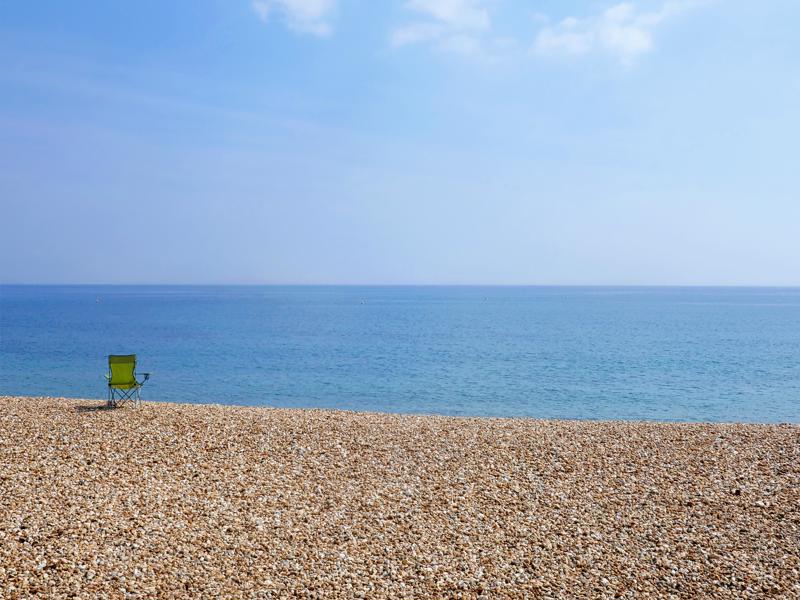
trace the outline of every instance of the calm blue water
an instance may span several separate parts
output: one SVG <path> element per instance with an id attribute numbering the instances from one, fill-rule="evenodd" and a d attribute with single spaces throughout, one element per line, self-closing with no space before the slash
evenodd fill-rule
<path id="1" fill-rule="evenodd" d="M 104 398 L 108 353 L 138 353 L 140 370 L 154 373 L 143 392 L 145 399 L 466 415 L 725 421 L 800 422 L 800 289 L 479 287 L 310 287 L 0 286 L 0 394 Z"/>

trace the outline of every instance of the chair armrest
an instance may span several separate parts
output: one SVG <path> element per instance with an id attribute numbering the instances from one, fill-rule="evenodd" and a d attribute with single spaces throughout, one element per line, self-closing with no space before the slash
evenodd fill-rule
<path id="1" fill-rule="evenodd" d="M 142 384 L 143 383 L 149 380 L 151 374 L 146 372 L 139 373 L 139 375 L 141 375 L 145 378 L 142 380 Z"/>
<path id="2" fill-rule="evenodd" d="M 105 374 L 103 375 L 105 379 L 110 381 L 111 378 L 109 374 Z"/>

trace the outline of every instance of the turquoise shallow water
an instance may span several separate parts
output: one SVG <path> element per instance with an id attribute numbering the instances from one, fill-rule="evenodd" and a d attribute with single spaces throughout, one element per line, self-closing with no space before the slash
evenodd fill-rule
<path id="1" fill-rule="evenodd" d="M 0 394 L 104 397 L 105 356 L 110 353 L 138 353 L 141 370 L 154 373 L 143 393 L 145 399 L 461 415 L 702 421 L 800 422 L 800 289 L 741 288 L 423 287 L 1 286 L 0 291 Z"/>

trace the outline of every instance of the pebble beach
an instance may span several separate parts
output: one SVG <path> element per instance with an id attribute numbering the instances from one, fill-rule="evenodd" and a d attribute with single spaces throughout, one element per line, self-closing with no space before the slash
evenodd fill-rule
<path id="1" fill-rule="evenodd" d="M 691 424 L 466 418 L 158 403 L 104 411 L 101 402 L 46 398 L 0 397 L 0 599 L 32 598 L 800 598 L 800 425 Z"/>

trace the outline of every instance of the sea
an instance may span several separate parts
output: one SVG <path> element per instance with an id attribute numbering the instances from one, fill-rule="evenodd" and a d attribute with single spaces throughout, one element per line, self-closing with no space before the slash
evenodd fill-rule
<path id="1" fill-rule="evenodd" d="M 800 288 L 374 286 L 1 286 L 0 291 L 0 395 L 50 396 L 101 399 L 106 397 L 107 354 L 137 354 L 139 371 L 152 373 L 141 392 L 144 400 L 469 416 L 721 422 L 800 422 Z"/>

